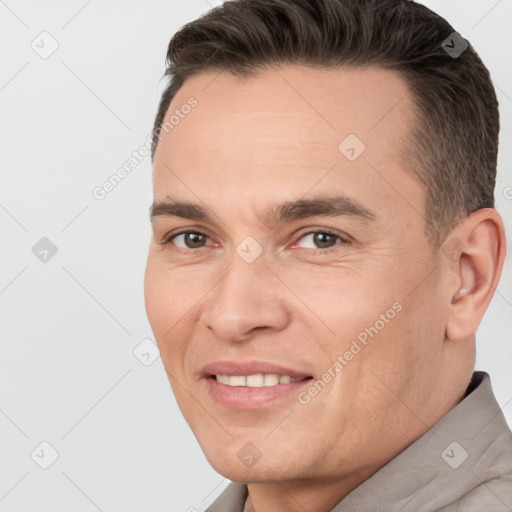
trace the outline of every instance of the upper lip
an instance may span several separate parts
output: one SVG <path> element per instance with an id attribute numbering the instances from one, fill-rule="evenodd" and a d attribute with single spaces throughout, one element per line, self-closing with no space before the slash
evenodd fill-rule
<path id="1" fill-rule="evenodd" d="M 283 375 L 287 375 L 293 378 L 304 378 L 312 375 L 303 372 L 297 371 L 279 364 L 265 361 L 233 361 L 225 360 L 223 361 L 217 361 L 209 363 L 203 366 L 202 371 L 204 375 L 209 377 L 213 375 L 233 375 L 246 376 L 261 373 Z"/>

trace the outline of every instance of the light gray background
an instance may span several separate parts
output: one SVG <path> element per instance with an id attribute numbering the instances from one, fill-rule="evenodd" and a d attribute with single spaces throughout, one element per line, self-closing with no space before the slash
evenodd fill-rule
<path id="1" fill-rule="evenodd" d="M 1 355 L 0 370 L 0 512 L 29 511 L 202 511 L 228 482 L 210 468 L 175 404 L 160 358 L 145 367 L 132 353 L 142 340 L 152 337 L 143 304 L 143 275 L 150 234 L 148 211 L 151 200 L 151 162 L 148 156 L 101 202 L 91 194 L 144 143 L 150 131 L 163 84 L 164 58 L 169 38 L 180 27 L 214 5 L 204 0 L 135 2 L 115 0 L 70 1 L 0 0 L 0 46 L 2 53 L 0 84 L 0 163 L 1 167 L 0 200 L 1 243 L 0 258 Z M 498 400 L 512 425 L 512 244 L 512 172 L 511 141 L 512 129 L 512 74 L 510 63 L 512 44 L 512 0 L 434 0 L 424 2 L 449 20 L 475 47 L 490 69 L 501 105 L 502 125 L 498 184 L 496 190 L 497 208 L 506 220 L 510 251 L 502 281 L 479 332 L 477 368 L 490 372 Z M 58 247 L 58 253 L 45 264 L 35 257 L 31 248 L 45 235 Z M 53 42 L 42 31 L 47 31 L 60 46 L 45 60 L 31 48 L 31 43 L 48 52 Z M 59 453 L 58 459 L 46 470 L 37 465 L 50 461 L 51 450 L 39 444 L 45 440 Z"/>

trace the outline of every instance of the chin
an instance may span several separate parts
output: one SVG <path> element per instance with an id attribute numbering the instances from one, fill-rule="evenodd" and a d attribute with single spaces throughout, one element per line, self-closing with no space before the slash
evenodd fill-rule
<path id="1" fill-rule="evenodd" d="M 217 464 L 210 463 L 215 471 L 231 481 L 244 484 L 261 483 L 272 483 L 277 480 L 281 481 L 282 480 L 293 479 L 284 473 L 282 468 L 276 467 L 269 467 L 262 465 L 261 461 L 251 468 L 244 468 L 233 462 L 232 460 L 228 461 L 227 460 Z"/>
<path id="2" fill-rule="evenodd" d="M 279 480 L 295 479 L 298 475 L 296 475 L 297 467 L 295 464 L 290 467 L 290 461 L 286 461 L 286 454 L 273 453 L 274 457 L 268 458 L 263 454 L 251 443 L 247 442 L 242 445 L 242 448 L 237 448 L 233 445 L 218 449 L 208 450 L 202 449 L 209 463 L 215 471 L 232 481 L 240 483 L 270 483 Z"/>

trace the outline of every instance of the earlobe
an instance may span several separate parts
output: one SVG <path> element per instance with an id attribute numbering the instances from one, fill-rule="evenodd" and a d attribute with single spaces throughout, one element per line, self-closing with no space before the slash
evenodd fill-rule
<path id="1" fill-rule="evenodd" d="M 455 275 L 453 282 L 458 283 L 454 291 L 448 291 L 450 298 L 449 309 L 446 330 L 446 338 L 454 341 L 467 339 L 474 336 L 484 314 L 493 296 L 500 278 L 505 257 L 506 244 L 502 219 L 494 209 L 482 209 L 472 214 L 457 227 L 454 234 L 463 248 L 459 257 L 444 262 Z"/>

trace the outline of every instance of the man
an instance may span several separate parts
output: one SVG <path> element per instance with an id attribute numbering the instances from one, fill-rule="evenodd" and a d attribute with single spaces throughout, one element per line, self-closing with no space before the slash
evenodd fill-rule
<path id="1" fill-rule="evenodd" d="M 407 0 L 244 0 L 228 2 L 182 28 L 169 43 L 167 73 L 171 79 L 162 97 L 154 128 L 154 202 L 151 209 L 153 233 L 144 280 L 147 313 L 177 402 L 212 467 L 232 482 L 210 508 L 209 512 L 248 511 L 512 511 L 512 439 L 485 372 L 474 372 L 476 331 L 500 279 L 506 247 L 502 220 L 493 207 L 499 125 L 497 100 L 487 70 L 471 46 L 444 20 L 423 6 Z"/>

